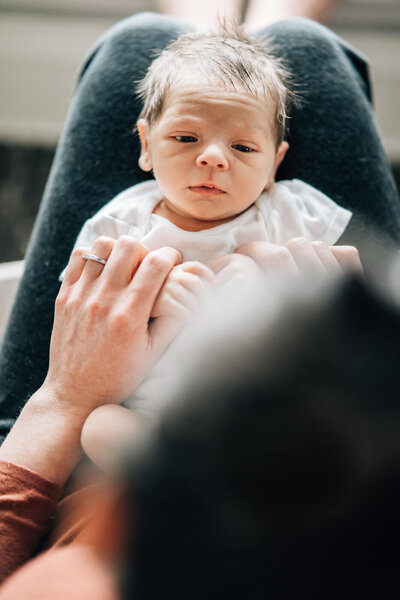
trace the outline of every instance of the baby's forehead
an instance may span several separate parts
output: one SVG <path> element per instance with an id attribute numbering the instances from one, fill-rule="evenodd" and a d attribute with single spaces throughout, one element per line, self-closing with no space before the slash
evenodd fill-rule
<path id="1" fill-rule="evenodd" d="M 163 113 L 176 115 L 201 112 L 205 118 L 208 110 L 210 118 L 216 112 L 221 115 L 230 115 L 232 111 L 244 113 L 254 114 L 258 113 L 264 117 L 272 117 L 275 111 L 271 98 L 266 98 L 263 96 L 256 96 L 243 89 L 243 90 L 228 86 L 217 85 L 213 82 L 201 80 L 192 82 L 182 82 L 178 84 L 171 85 L 165 94 L 163 104 Z"/>

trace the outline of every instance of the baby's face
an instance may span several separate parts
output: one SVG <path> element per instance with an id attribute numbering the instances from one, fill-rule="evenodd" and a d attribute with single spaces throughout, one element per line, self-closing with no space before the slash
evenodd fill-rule
<path id="1" fill-rule="evenodd" d="M 142 146 L 142 152 L 139 163 L 146 172 L 152 169 L 163 194 L 163 203 L 171 220 L 184 228 L 198 230 L 208 228 L 232 219 L 253 204 L 263 190 L 269 188 L 273 182 L 276 170 L 285 153 L 287 145 L 284 141 L 277 150 L 273 123 L 272 110 L 255 98 L 212 87 L 199 86 L 198 89 L 180 87 L 169 92 L 161 118 L 149 129 L 144 120 L 140 120 L 138 125 Z"/>

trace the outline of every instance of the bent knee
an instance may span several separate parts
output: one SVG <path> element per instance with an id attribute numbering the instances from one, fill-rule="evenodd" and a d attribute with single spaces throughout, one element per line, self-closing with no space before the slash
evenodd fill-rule
<path id="1" fill-rule="evenodd" d="M 272 24 L 260 32 L 261 37 L 265 36 L 272 38 L 273 44 L 279 51 L 279 54 L 291 56 L 294 51 L 306 52 L 306 57 L 311 49 L 313 54 L 326 53 L 327 49 L 330 53 L 338 47 L 337 44 L 340 38 L 333 32 L 323 25 L 305 17 L 291 17 Z"/>
<path id="2" fill-rule="evenodd" d="M 175 18 L 170 16 L 148 11 L 144 12 L 138 13 L 124 19 L 113 26 L 103 35 L 102 40 L 111 43 L 119 43 L 129 41 L 142 43 L 144 47 L 161 48 L 184 32 L 189 30 L 189 26 Z"/>

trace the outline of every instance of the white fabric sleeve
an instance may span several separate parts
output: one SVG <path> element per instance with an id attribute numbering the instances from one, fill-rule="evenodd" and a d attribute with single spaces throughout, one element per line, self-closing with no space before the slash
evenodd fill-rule
<path id="1" fill-rule="evenodd" d="M 74 249 L 77 247 L 91 247 L 96 239 L 100 236 L 106 236 L 117 240 L 120 236 L 131 233 L 132 227 L 129 223 L 119 220 L 112 216 L 100 212 L 84 223 L 83 228 L 82 228 L 74 245 Z M 59 281 L 63 280 L 65 273 L 66 267 L 65 267 L 59 277 Z"/>
<path id="2" fill-rule="evenodd" d="M 158 191 L 158 186 L 154 180 L 150 180 L 126 189 L 121 192 L 106 204 L 91 218 L 85 222 L 74 244 L 74 248 L 81 246 L 90 248 L 96 239 L 100 236 L 105 236 L 117 239 L 121 236 L 126 234 L 141 239 L 143 234 L 141 226 L 145 216 L 151 209 L 152 205 L 148 208 L 148 201 L 149 195 L 157 195 Z M 65 268 L 58 279 L 62 281 L 65 273 Z"/>
<path id="3" fill-rule="evenodd" d="M 331 245 L 335 244 L 346 228 L 352 216 L 350 211 L 341 207 L 323 193 L 312 186 L 300 180 L 295 179 L 282 181 L 274 184 L 269 192 L 260 197 L 259 209 L 264 219 L 269 239 L 274 243 L 283 245 L 295 237 L 303 237 L 311 241 L 319 240 Z"/>
<path id="4" fill-rule="evenodd" d="M 91 247 L 96 239 L 101 236 L 106 236 L 114 239 L 118 239 L 121 236 L 129 233 L 132 227 L 129 223 L 119 220 L 112 216 L 103 214 L 97 214 L 85 223 L 73 247 L 86 246 Z"/>

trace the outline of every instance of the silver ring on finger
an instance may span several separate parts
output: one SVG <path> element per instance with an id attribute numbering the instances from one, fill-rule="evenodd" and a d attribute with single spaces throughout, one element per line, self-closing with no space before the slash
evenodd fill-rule
<path id="1" fill-rule="evenodd" d="M 104 259 L 96 255 L 92 254 L 85 254 L 82 256 L 82 260 L 83 262 L 92 261 L 96 262 L 104 266 L 106 263 L 107 262 L 106 259 Z"/>

